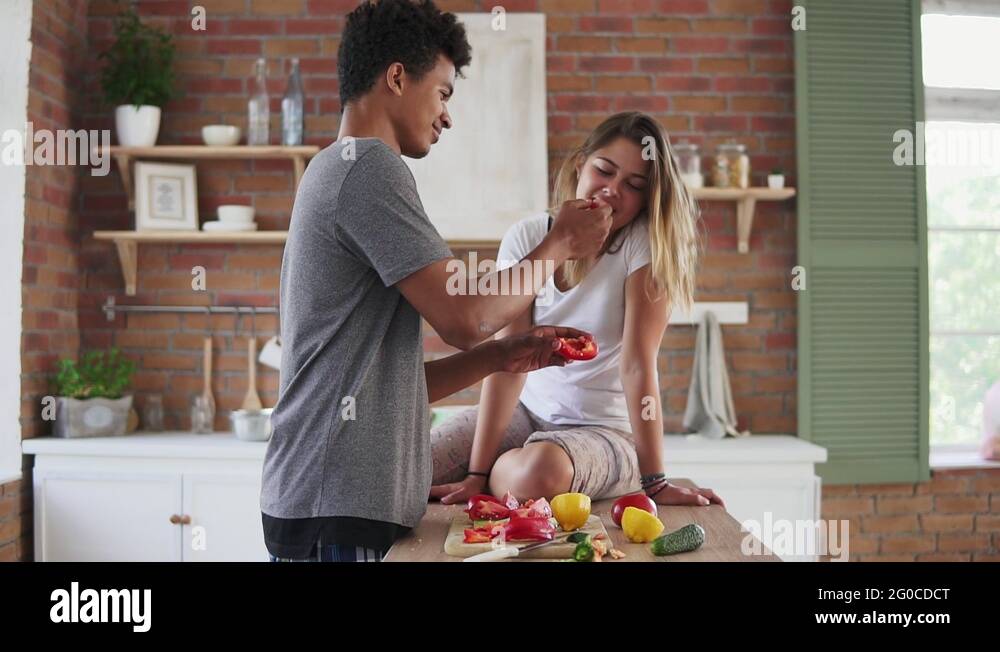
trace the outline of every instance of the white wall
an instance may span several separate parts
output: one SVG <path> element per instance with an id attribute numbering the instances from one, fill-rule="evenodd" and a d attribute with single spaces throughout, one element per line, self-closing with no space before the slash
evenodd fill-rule
<path id="1" fill-rule="evenodd" d="M 25 198 L 25 166 L 0 164 L 0 260 L 3 264 L 0 274 L 0 483 L 21 477 L 20 413 L 21 333 L 21 289 Z M 27 119 L 29 68 L 31 50 L 30 33 L 32 9 L 30 0 L 1 0 L 0 5 L 0 21 L 4 35 L 0 42 L 0 134 L 14 128 L 23 133 Z"/>
<path id="2" fill-rule="evenodd" d="M 495 30 L 491 13 L 461 13 L 457 16 L 465 26 L 472 50 L 472 61 L 455 83 L 455 93 L 448 106 L 455 127 L 445 131 L 428 156 L 418 160 L 403 158 L 413 172 L 425 211 L 443 238 L 453 241 L 472 240 L 500 240 L 509 227 L 518 221 L 546 209 L 548 200 L 548 177 L 545 76 L 545 15 L 536 13 L 506 13 L 506 30 Z"/>

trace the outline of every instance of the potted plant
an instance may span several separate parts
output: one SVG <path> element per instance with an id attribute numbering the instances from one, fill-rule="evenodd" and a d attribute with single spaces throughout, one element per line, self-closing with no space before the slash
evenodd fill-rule
<path id="1" fill-rule="evenodd" d="M 780 189 L 784 187 L 785 180 L 783 170 L 779 167 L 774 167 L 771 171 L 767 178 L 769 188 L 774 189 Z"/>
<path id="2" fill-rule="evenodd" d="M 132 396 L 125 394 L 135 370 L 135 363 L 123 356 L 118 349 L 113 348 L 108 351 L 91 351 L 83 354 L 79 362 L 69 359 L 60 360 L 55 378 L 56 412 L 53 434 L 59 437 L 115 436 L 125 434 L 132 405 Z"/>
<path id="3" fill-rule="evenodd" d="M 174 95 L 173 63 L 175 48 L 170 35 L 157 28 L 143 24 L 133 9 L 129 7 L 121 12 L 115 22 L 115 40 L 109 49 L 98 56 L 105 64 L 102 73 L 102 86 L 106 102 L 115 106 L 115 122 L 119 145 L 126 146 L 153 146 L 157 139 L 162 108 Z"/>

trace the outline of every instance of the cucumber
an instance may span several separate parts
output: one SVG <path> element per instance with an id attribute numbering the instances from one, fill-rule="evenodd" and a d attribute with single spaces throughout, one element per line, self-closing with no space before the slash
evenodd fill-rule
<path id="1" fill-rule="evenodd" d="M 670 555 L 694 550 L 702 546 L 705 541 L 705 531 L 699 524 L 691 523 L 673 532 L 660 536 L 651 543 L 651 553 L 657 556 Z"/>

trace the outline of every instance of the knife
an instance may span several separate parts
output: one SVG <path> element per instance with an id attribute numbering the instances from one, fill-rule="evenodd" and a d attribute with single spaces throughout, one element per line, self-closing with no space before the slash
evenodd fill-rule
<path id="1" fill-rule="evenodd" d="M 543 547 L 564 540 L 574 533 L 570 532 L 561 534 L 549 540 L 535 543 L 519 548 L 515 546 L 506 546 L 468 557 L 462 560 L 465 562 L 485 562 L 502 560 L 502 559 L 515 557 L 522 553 Z"/>

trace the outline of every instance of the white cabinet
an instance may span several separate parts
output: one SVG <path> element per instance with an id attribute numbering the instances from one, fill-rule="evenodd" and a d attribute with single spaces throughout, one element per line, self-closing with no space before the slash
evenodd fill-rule
<path id="1" fill-rule="evenodd" d="M 231 434 L 195 435 L 184 433 L 67 440 L 41 437 L 23 442 L 24 453 L 36 455 L 33 474 L 35 559 L 39 561 L 267 561 L 259 504 L 264 443 L 237 441 Z"/>
<path id="2" fill-rule="evenodd" d="M 178 561 L 182 559 L 181 538 L 177 527 L 168 520 L 169 515 L 181 512 L 181 476 L 174 474 L 135 474 L 82 472 L 38 469 L 34 476 L 35 522 L 35 555 L 38 560 L 57 561 Z"/>
<path id="3" fill-rule="evenodd" d="M 267 553 L 264 544 L 259 499 L 261 488 L 261 475 L 191 474 L 183 476 L 183 514 L 190 516 L 190 522 L 182 525 L 183 561 L 265 561 Z"/>
<path id="4" fill-rule="evenodd" d="M 826 462 L 826 449 L 795 437 L 780 435 L 759 435 L 735 439 L 710 440 L 695 436 L 671 436 L 665 437 L 664 454 L 667 476 L 689 478 L 699 486 L 713 489 L 725 502 L 727 511 L 740 523 L 751 521 L 756 525 L 747 528 L 785 561 L 813 561 L 821 551 L 821 539 L 811 539 L 818 531 L 815 526 L 820 518 L 821 480 L 815 473 L 815 464 Z"/>

